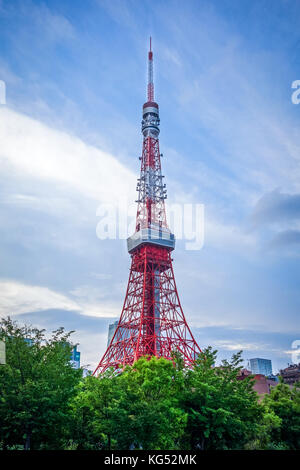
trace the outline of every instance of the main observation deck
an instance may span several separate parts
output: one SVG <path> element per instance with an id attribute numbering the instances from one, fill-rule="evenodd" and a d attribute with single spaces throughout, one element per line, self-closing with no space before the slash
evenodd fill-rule
<path id="1" fill-rule="evenodd" d="M 127 239 L 127 243 L 128 251 L 131 255 L 138 247 L 145 244 L 149 244 L 166 248 L 170 251 L 173 251 L 175 247 L 175 236 L 171 232 L 167 230 L 149 228 L 145 228 L 136 232 L 131 236 Z"/>

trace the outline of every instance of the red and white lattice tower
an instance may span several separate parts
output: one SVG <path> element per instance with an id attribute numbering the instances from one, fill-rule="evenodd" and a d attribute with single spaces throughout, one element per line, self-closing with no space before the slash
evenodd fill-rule
<path id="1" fill-rule="evenodd" d="M 166 189 L 161 172 L 161 164 L 159 146 L 159 110 L 158 105 L 154 100 L 153 67 L 153 56 L 150 37 L 150 50 L 148 54 L 148 78 L 147 101 L 143 106 L 143 118 L 142 123 L 143 145 L 141 160 L 141 170 L 137 185 L 138 197 L 138 202 L 135 233 L 127 239 L 128 250 L 131 256 L 131 266 L 128 285 L 122 312 L 117 327 L 105 353 L 94 372 L 96 376 L 110 367 L 118 369 L 128 364 L 133 364 L 140 356 L 154 356 L 172 359 L 172 351 L 178 351 L 182 356 L 187 366 L 191 365 L 198 355 L 200 350 L 187 324 L 179 299 L 173 271 L 171 253 L 175 246 L 175 239 L 167 224 L 165 208 Z"/>

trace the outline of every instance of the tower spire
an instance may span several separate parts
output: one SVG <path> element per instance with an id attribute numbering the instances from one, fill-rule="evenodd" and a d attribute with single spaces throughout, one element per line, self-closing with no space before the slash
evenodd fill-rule
<path id="1" fill-rule="evenodd" d="M 148 54 L 148 81 L 147 94 L 147 98 L 148 102 L 153 102 L 154 100 L 154 92 L 153 73 L 153 61 L 152 42 L 151 35 L 150 37 L 150 46 Z"/>

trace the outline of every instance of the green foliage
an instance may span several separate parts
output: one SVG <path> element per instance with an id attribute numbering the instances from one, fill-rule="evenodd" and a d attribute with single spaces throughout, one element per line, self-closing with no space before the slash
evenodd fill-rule
<path id="1" fill-rule="evenodd" d="M 133 367 L 127 367 L 121 375 L 118 380 L 121 393 L 119 399 L 118 407 L 115 414 L 115 421 L 116 439 L 118 448 L 125 449 L 129 447 L 148 449 L 178 449 L 179 439 L 183 434 L 188 415 L 180 407 L 180 392 L 183 384 L 180 370 L 176 370 L 171 362 L 163 358 L 158 359 L 154 357 L 144 358 L 138 360 Z"/>
<path id="2" fill-rule="evenodd" d="M 167 449 L 202 450 L 229 449 L 300 449 L 300 393 L 299 386 L 292 389 L 282 383 L 272 389 L 270 394 L 261 399 L 253 389 L 253 379 L 249 376 L 240 381 L 238 377 L 241 367 L 241 352 L 232 356 L 231 361 L 223 361 L 219 367 L 215 367 L 217 352 L 208 348 L 202 352 L 192 369 L 185 369 L 182 357 L 175 351 L 170 362 L 164 358 L 144 357 L 122 371 L 109 370 L 98 378 L 90 376 L 83 379 L 81 371 L 72 369 L 69 362 L 71 349 L 70 334 L 60 328 L 47 340 L 44 330 L 26 326 L 20 327 L 8 318 L 1 321 L 0 339 L 5 339 L 7 352 L 7 364 L 0 367 L 0 446 L 4 449 L 66 449 L 70 450 L 91 449 Z"/>
<path id="3" fill-rule="evenodd" d="M 264 397 L 263 404 L 266 409 L 266 413 L 271 413 L 280 421 L 280 425 L 270 430 L 270 438 L 275 445 L 294 450 L 300 449 L 300 391 L 299 384 L 297 384 L 292 388 L 283 383 L 281 383 L 273 388 L 270 393 Z"/>
<path id="4" fill-rule="evenodd" d="M 176 449 L 179 437 L 183 434 L 187 416 L 180 408 L 177 390 L 180 385 L 178 378 L 174 376 L 175 370 L 171 362 L 161 358 L 140 358 L 132 367 L 126 367 L 122 374 L 116 375 L 109 371 L 99 379 L 94 377 L 88 377 L 79 387 L 79 392 L 72 404 L 75 421 L 75 437 L 78 443 L 78 448 L 127 449 L 141 448 L 146 449 Z"/>
<path id="5" fill-rule="evenodd" d="M 182 405 L 188 414 L 188 421 L 183 443 L 184 448 L 197 449 L 241 449 L 252 436 L 257 432 L 262 415 L 262 407 L 258 404 L 257 394 L 253 390 L 251 377 L 243 380 L 236 379 L 241 368 L 241 352 L 232 356 L 231 362 L 223 361 L 221 367 L 214 367 L 217 351 L 213 351 L 210 347 L 201 353 L 193 370 L 189 370 L 185 376 L 185 385 L 182 397 Z"/>
<path id="6" fill-rule="evenodd" d="M 285 450 L 289 447 L 284 443 L 277 440 L 273 440 L 273 435 L 279 432 L 282 420 L 271 411 L 264 408 L 264 413 L 259 427 L 256 436 L 251 440 L 246 443 L 245 448 L 247 450 Z"/>
<path id="7" fill-rule="evenodd" d="M 75 386 L 80 379 L 81 371 L 72 369 L 69 363 L 71 346 L 68 342 L 71 333 L 65 333 L 63 327 L 53 333 L 51 338 L 47 340 L 45 336 L 45 331 L 26 326 L 20 327 L 9 318 L 1 321 L 0 338 L 5 340 L 7 364 L 0 367 L 0 442 L 3 448 L 7 448 L 17 445 L 23 445 L 25 449 L 52 448 L 63 448 L 63 437 L 69 421 L 68 403 L 74 392 Z"/>
<path id="8" fill-rule="evenodd" d="M 102 449 L 111 449 L 111 437 L 114 431 L 114 426 L 116 410 L 118 405 L 118 398 L 120 395 L 116 382 L 116 377 L 112 375 L 109 370 L 101 379 L 91 376 L 87 377 L 78 385 L 76 394 L 71 403 L 71 412 L 73 420 L 72 435 L 70 437 L 76 445 L 77 450 Z"/>

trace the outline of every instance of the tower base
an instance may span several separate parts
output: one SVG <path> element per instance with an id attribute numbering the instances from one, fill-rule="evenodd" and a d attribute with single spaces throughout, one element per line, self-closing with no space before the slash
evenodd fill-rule
<path id="1" fill-rule="evenodd" d="M 172 360 L 172 351 L 177 351 L 181 354 L 186 366 L 191 366 L 201 352 L 188 326 L 180 304 L 175 281 L 170 250 L 168 247 L 143 244 L 132 253 L 132 261 L 128 285 L 124 304 L 118 326 L 103 357 L 93 373 L 97 375 L 110 367 L 117 369 L 122 368 L 128 364 L 132 365 L 139 357 L 148 355 L 166 358 Z"/>

